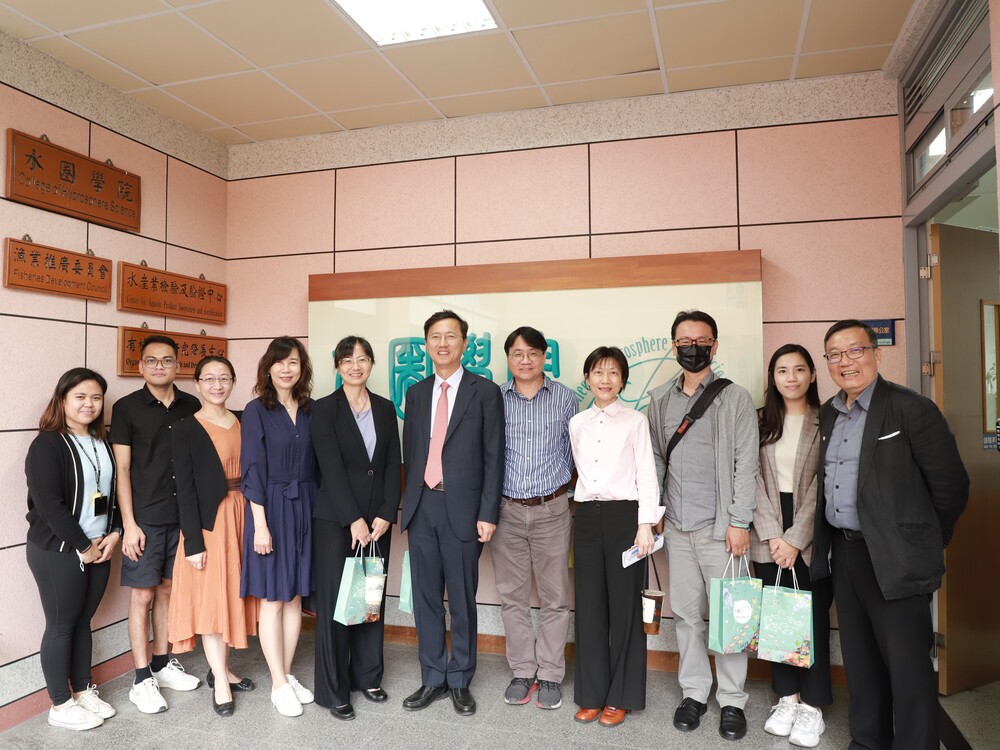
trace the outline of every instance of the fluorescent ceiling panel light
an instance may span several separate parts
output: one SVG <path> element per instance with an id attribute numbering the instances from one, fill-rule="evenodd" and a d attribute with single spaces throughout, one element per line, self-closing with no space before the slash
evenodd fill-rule
<path id="1" fill-rule="evenodd" d="M 384 46 L 418 40 L 495 29 L 497 24 L 481 0 L 334 0 L 379 46 Z"/>

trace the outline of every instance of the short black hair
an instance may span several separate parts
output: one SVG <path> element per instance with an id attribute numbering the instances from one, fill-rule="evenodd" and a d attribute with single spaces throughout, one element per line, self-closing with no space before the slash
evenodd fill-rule
<path id="1" fill-rule="evenodd" d="M 504 345 L 505 354 L 509 354 L 511 348 L 518 337 L 522 338 L 529 347 L 540 350 L 544 353 L 548 349 L 548 344 L 543 333 L 536 329 L 529 326 L 521 326 L 510 333 L 506 339 Z"/>
<path id="2" fill-rule="evenodd" d="M 862 321 L 855 319 L 844 319 L 833 324 L 827 331 L 824 338 L 824 348 L 831 337 L 835 334 L 843 330 L 853 328 L 860 328 L 864 330 L 868 337 L 870 343 L 873 348 L 878 348 L 878 340 L 877 335 L 872 327 Z"/>
<path id="3" fill-rule="evenodd" d="M 356 335 L 352 335 L 344 338 L 339 341 L 334 350 L 334 363 L 336 368 L 345 359 L 353 357 L 355 346 L 360 345 L 374 365 L 375 360 L 371 344 L 364 338 Z"/>
<path id="4" fill-rule="evenodd" d="M 709 325 L 712 331 L 712 338 L 718 338 L 718 327 L 714 318 L 710 315 L 702 311 L 693 308 L 692 310 L 682 311 L 678 313 L 673 322 L 671 329 L 671 340 L 676 339 L 676 331 L 679 325 L 684 322 L 691 321 L 705 323 Z"/>
<path id="5" fill-rule="evenodd" d="M 171 338 L 165 335 L 159 334 L 155 334 L 146 337 L 141 343 L 140 348 L 140 357 L 149 345 L 156 344 L 163 344 L 169 346 L 173 350 L 175 358 L 179 353 L 179 348 L 177 343 Z"/>
<path id="6" fill-rule="evenodd" d="M 435 324 L 443 320 L 452 319 L 458 321 L 463 339 L 467 339 L 469 324 L 454 311 L 445 309 L 435 313 L 428 318 L 424 324 L 424 335 L 426 340 L 430 328 Z"/>
<path id="7" fill-rule="evenodd" d="M 626 358 L 623 352 L 620 348 L 613 346 L 600 346 L 591 352 L 587 357 L 583 366 L 583 374 L 585 378 L 589 375 L 590 371 L 601 361 L 605 359 L 611 359 L 620 369 L 622 376 L 622 386 L 619 392 L 620 394 L 627 385 L 629 372 L 629 366 Z"/>

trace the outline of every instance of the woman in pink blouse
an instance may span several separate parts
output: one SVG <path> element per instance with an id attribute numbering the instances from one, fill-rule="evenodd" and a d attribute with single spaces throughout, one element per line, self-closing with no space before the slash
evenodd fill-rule
<path id="1" fill-rule="evenodd" d="M 598 347 L 587 357 L 583 370 L 586 384 L 595 397 L 591 407 L 572 418 L 569 426 L 572 449 L 577 472 L 574 548 L 576 614 L 575 702 L 581 707 L 574 718 L 582 723 L 598 720 L 606 727 L 621 724 L 628 712 L 645 709 L 646 671 L 646 645 L 641 616 L 642 563 L 622 568 L 622 552 L 636 544 L 642 557 L 652 552 L 652 527 L 662 515 L 648 423 L 644 415 L 626 407 L 618 397 L 627 383 L 629 367 L 623 352 L 616 347 Z"/>

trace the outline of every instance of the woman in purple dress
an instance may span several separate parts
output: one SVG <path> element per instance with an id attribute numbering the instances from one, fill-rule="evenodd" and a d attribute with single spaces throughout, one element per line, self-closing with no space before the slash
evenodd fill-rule
<path id="1" fill-rule="evenodd" d="M 312 553 L 312 518 L 317 490 L 317 468 L 310 435 L 312 368 L 303 345 L 293 337 L 274 338 L 259 363 L 254 394 L 258 397 L 246 406 L 242 420 L 242 490 L 247 502 L 241 595 L 260 599 L 259 640 L 272 677 L 272 704 L 284 716 L 301 716 L 302 706 L 315 698 L 290 672 L 301 628 L 302 597 L 310 594 L 313 588 Z"/>

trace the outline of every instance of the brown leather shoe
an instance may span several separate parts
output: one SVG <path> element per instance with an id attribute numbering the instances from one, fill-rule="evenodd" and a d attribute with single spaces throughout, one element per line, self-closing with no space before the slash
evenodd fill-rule
<path id="1" fill-rule="evenodd" d="M 597 708 L 580 708 L 575 715 L 575 721 L 583 723 L 590 723 L 598 719 L 601 715 L 603 709 Z"/>
<path id="2" fill-rule="evenodd" d="M 599 725 L 606 727 L 614 727 L 620 725 L 624 721 L 626 714 L 630 713 L 630 710 L 617 708 L 610 706 L 604 708 L 600 718 Z"/>

